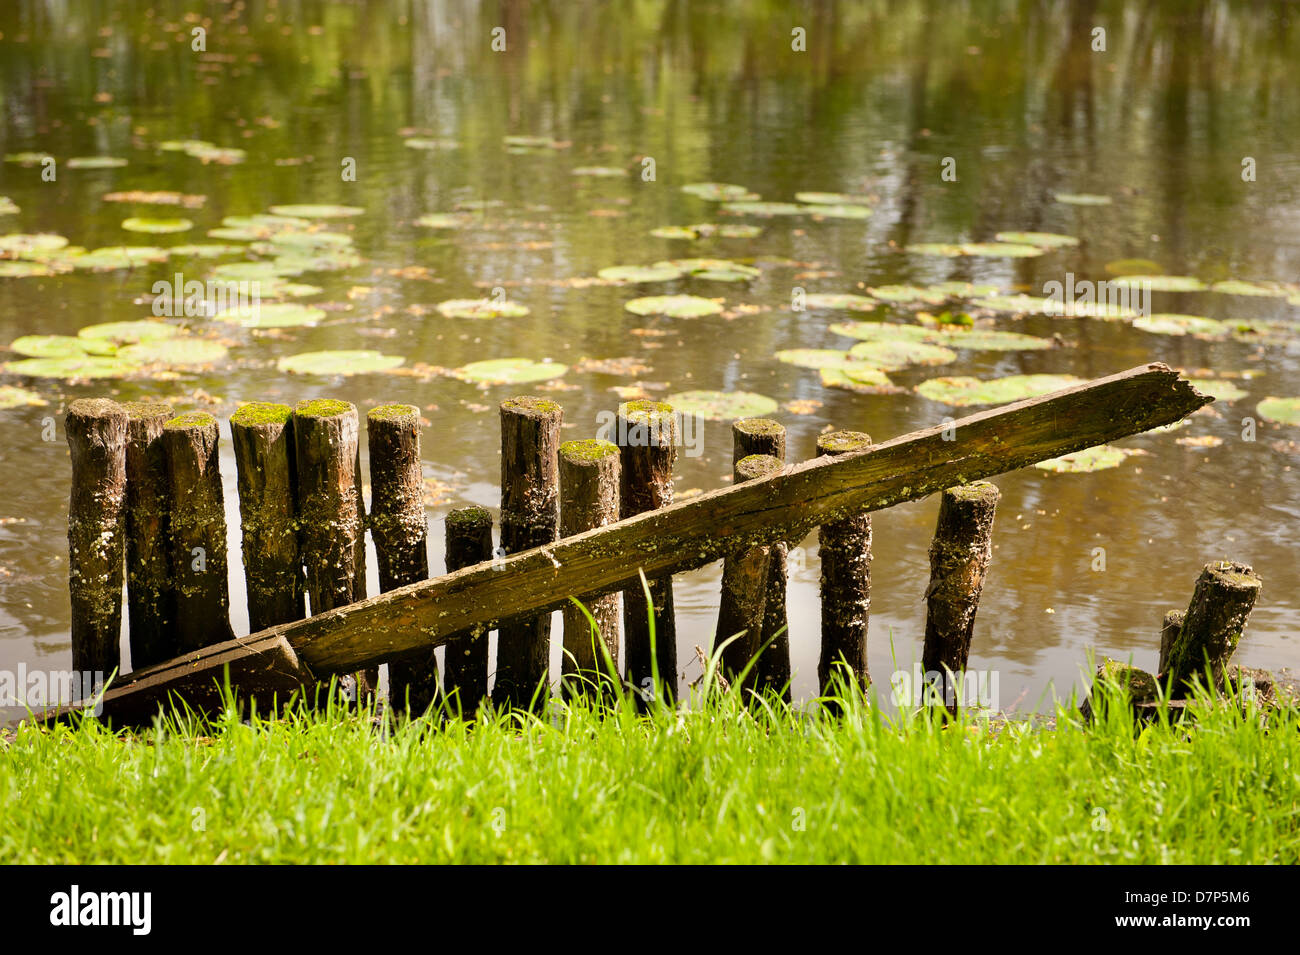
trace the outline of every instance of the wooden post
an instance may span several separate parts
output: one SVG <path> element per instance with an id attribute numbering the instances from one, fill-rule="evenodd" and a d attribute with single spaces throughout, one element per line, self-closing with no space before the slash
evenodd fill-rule
<path id="1" fill-rule="evenodd" d="M 175 415 L 169 404 L 155 402 L 130 402 L 121 405 L 128 415 L 126 457 L 126 573 L 129 628 L 128 632 L 132 669 L 137 669 L 171 658 L 177 651 L 172 634 L 175 612 L 175 599 L 171 563 L 171 509 L 167 473 L 167 462 L 162 439 L 163 425 Z"/>
<path id="2" fill-rule="evenodd" d="M 942 687 L 943 701 L 948 710 L 955 714 L 960 702 L 950 675 L 960 678 L 966 669 L 979 598 L 992 553 L 991 533 L 1000 492 L 993 484 L 982 481 L 943 490 L 935 535 L 930 547 L 931 577 L 926 593 L 927 615 L 922 664 L 927 675 L 937 673 L 938 686 Z"/>
<path id="3" fill-rule="evenodd" d="M 501 543 L 506 555 L 555 542 L 558 532 L 558 449 L 563 410 L 556 402 L 541 398 L 523 396 L 504 401 L 500 408 L 502 433 L 501 482 Z M 497 666 L 492 700 L 499 705 L 527 708 L 536 696 L 538 707 L 545 701 L 551 622 L 549 613 L 507 623 L 498 628 Z"/>
<path id="4" fill-rule="evenodd" d="M 126 452 L 128 419 L 125 410 L 108 399 L 78 399 L 69 405 L 64 424 L 71 457 L 72 475 L 68 525 L 71 614 L 72 668 L 78 674 L 86 674 L 94 687 L 120 669 L 121 608 L 124 550 L 123 522 L 126 497 Z"/>
<path id="5" fill-rule="evenodd" d="M 771 545 L 751 546 L 724 559 L 718 621 L 714 644 L 715 648 L 734 636 L 741 636 L 722 650 L 721 667 L 724 676 L 734 685 L 740 682 L 740 675 L 762 648 L 762 629 L 765 617 Z M 769 455 L 749 455 L 736 462 L 734 468 L 734 483 L 758 478 L 782 468 L 781 460 Z M 764 688 L 757 675 L 758 666 L 756 661 L 741 685 L 760 692 Z"/>
<path id="6" fill-rule="evenodd" d="M 444 695 L 452 708 L 472 717 L 488 697 L 489 654 L 489 626 L 478 625 L 452 634 L 447 638 L 444 662 Z M 492 516 L 483 507 L 471 506 L 450 511 L 445 518 L 446 565 L 448 573 L 492 560 Z"/>
<path id="7" fill-rule="evenodd" d="M 559 448 L 560 534 L 565 537 L 617 522 L 619 516 L 620 451 L 616 444 L 598 438 L 565 442 Z M 619 593 L 611 592 L 589 599 L 584 604 L 595 623 L 595 632 L 582 610 L 571 604 L 563 609 L 563 687 L 566 698 L 578 695 L 593 695 L 597 687 L 606 687 L 608 679 L 617 678 L 620 634 L 620 610 Z M 614 665 L 614 674 L 608 672 L 596 639 L 602 641 Z"/>
<path id="8" fill-rule="evenodd" d="M 365 512 L 360 493 L 358 415 L 356 407 L 349 402 L 327 399 L 300 401 L 294 410 L 293 423 L 301 552 L 306 572 L 306 588 L 312 615 L 336 609 L 366 597 L 365 545 Z M 344 676 L 343 691 L 354 690 L 357 702 L 374 693 L 377 682 L 377 666 Z"/>
<path id="9" fill-rule="evenodd" d="M 1193 597 L 1170 653 L 1168 678 L 1172 697 L 1185 698 L 1193 680 L 1204 677 L 1208 663 L 1216 688 L 1221 687 L 1224 671 L 1241 637 L 1261 587 L 1261 580 L 1248 565 L 1234 562 L 1216 562 L 1205 565 L 1197 581 Z"/>
<path id="10" fill-rule="evenodd" d="M 766 645 L 755 668 L 756 686 L 761 693 L 766 687 L 780 691 L 785 702 L 791 702 L 791 671 L 787 605 L 788 545 L 785 541 L 771 545 L 766 592 L 766 598 L 760 645 Z M 786 458 L 786 428 L 775 420 L 760 418 L 746 418 L 733 422 L 733 466 L 748 455 L 769 455 L 783 463 Z"/>
<path id="11" fill-rule="evenodd" d="M 619 405 L 616 424 L 621 461 L 620 490 L 620 515 L 623 519 L 671 505 L 673 501 L 672 470 L 676 454 L 676 415 L 670 404 L 647 400 L 636 400 Z M 677 677 L 675 617 L 671 574 L 648 578 L 655 634 L 653 654 L 650 637 L 650 611 L 640 584 L 623 592 L 625 667 L 626 678 L 636 692 L 643 695 L 651 688 L 652 661 L 658 672 L 667 703 L 676 700 Z"/>
<path id="12" fill-rule="evenodd" d="M 230 419 L 237 473 L 248 611 L 251 632 L 305 617 L 302 559 L 298 541 L 297 494 L 292 409 L 284 404 L 253 402 L 240 407 Z"/>
<path id="13" fill-rule="evenodd" d="M 1177 610 L 1170 610 L 1165 613 L 1162 623 L 1159 660 L 1157 673 L 1163 675 L 1167 673 L 1171 653 L 1185 618 L 1185 612 Z"/>
<path id="14" fill-rule="evenodd" d="M 172 572 L 176 590 L 175 646 L 181 652 L 196 650 L 231 638 L 227 573 L 227 547 L 224 496 L 219 465 L 219 426 L 216 418 L 205 412 L 193 412 L 170 419 L 163 425 L 163 441 L 168 470 L 169 492 L 172 503 Z"/>
<path id="15" fill-rule="evenodd" d="M 417 406 L 394 404 L 373 408 L 367 414 L 367 436 L 371 483 L 370 527 L 375 546 L 381 593 L 429 578 L 427 543 L 428 530 L 423 497 L 423 483 L 420 447 L 420 415 Z M 437 694 L 438 672 L 433 647 L 420 648 L 389 660 L 389 702 L 397 709 L 419 717 L 434 703 Z"/>
<path id="16" fill-rule="evenodd" d="M 821 648 L 818 669 L 820 693 L 825 697 L 834 692 L 832 677 L 839 671 L 847 692 L 850 676 L 861 692 L 869 685 L 867 643 L 871 594 L 872 527 L 870 514 L 859 512 L 822 525 L 819 530 L 821 625 Z M 865 432 L 837 431 L 821 435 L 817 441 L 817 457 L 839 456 L 863 451 L 871 447 L 871 439 Z"/>

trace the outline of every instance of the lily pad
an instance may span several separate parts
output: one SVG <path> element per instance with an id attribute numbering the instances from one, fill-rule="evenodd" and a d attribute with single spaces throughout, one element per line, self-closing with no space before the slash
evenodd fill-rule
<path id="1" fill-rule="evenodd" d="M 774 413 L 779 407 L 778 402 L 764 395 L 742 391 L 725 391 L 693 390 L 669 395 L 665 400 L 676 412 L 709 420 L 728 421 L 751 417 L 763 417 Z"/>
<path id="2" fill-rule="evenodd" d="M 790 349 L 776 352 L 774 357 L 779 361 L 801 367 L 814 369 L 842 367 L 846 365 L 857 363 L 846 351 L 831 349 Z"/>
<path id="3" fill-rule="evenodd" d="M 884 371 L 867 366 L 865 363 L 857 362 L 850 365 L 820 369 L 821 382 L 823 386 L 847 390 L 862 394 L 887 394 L 896 393 L 902 390 L 893 384 Z"/>
<path id="4" fill-rule="evenodd" d="M 421 216 L 414 221 L 415 225 L 426 228 L 441 230 L 459 229 L 465 225 L 464 217 L 451 213 L 433 213 Z"/>
<path id="5" fill-rule="evenodd" d="M 949 363 L 956 360 L 956 353 L 946 347 L 920 342 L 894 341 L 864 341 L 850 349 L 850 356 L 883 371 L 893 371 L 916 365 L 936 365 Z"/>
<path id="6" fill-rule="evenodd" d="M 1084 380 L 1071 375 L 1032 374 L 1009 376 L 997 379 L 985 380 L 969 377 L 944 377 L 928 380 L 917 386 L 916 392 L 925 398 L 958 407 L 977 405 L 995 405 L 1044 395 L 1084 383 Z"/>
<path id="7" fill-rule="evenodd" d="M 8 196 L 0 196 L 0 215 L 9 215 L 18 213 L 20 209 Z"/>
<path id="8" fill-rule="evenodd" d="M 741 201 L 728 202 L 721 207 L 726 211 L 737 214 L 767 217 L 804 214 L 809 211 L 807 207 L 790 203 L 745 200 Z"/>
<path id="9" fill-rule="evenodd" d="M 1097 471 L 1116 467 L 1128 457 L 1145 453 L 1139 449 L 1121 448 L 1109 445 L 1102 445 L 1035 463 L 1035 468 L 1055 473 L 1083 473 Z"/>
<path id="10" fill-rule="evenodd" d="M 102 271 L 137 268 L 149 264 L 165 261 L 170 253 L 165 249 L 146 246 L 118 246 L 100 248 L 74 257 L 71 262 L 74 268 Z"/>
<path id="11" fill-rule="evenodd" d="M 853 204 L 810 204 L 805 207 L 804 211 L 815 217 L 846 219 L 864 219 L 871 216 L 872 210 L 868 206 Z"/>
<path id="12" fill-rule="evenodd" d="M 666 226 L 651 230 L 650 234 L 660 238 L 698 239 L 715 237 L 745 239 L 754 238 L 762 234 L 763 228 L 754 225 L 738 223 L 700 223 L 687 226 Z"/>
<path id="13" fill-rule="evenodd" d="M 31 254 L 35 253 L 56 251 L 67 246 L 69 241 L 65 236 L 49 233 L 42 233 L 30 234 L 14 233 L 0 236 L 0 252 L 20 257 L 26 257 Z"/>
<path id="14" fill-rule="evenodd" d="M 403 145 L 410 149 L 437 151 L 456 149 L 460 147 L 459 143 L 453 140 L 423 137 L 410 137 L 403 140 Z"/>
<path id="15" fill-rule="evenodd" d="M 704 199 L 720 201 L 748 200 L 758 198 L 755 194 L 750 192 L 746 187 L 734 184 L 711 182 L 700 182 L 685 185 L 681 187 L 681 191 Z"/>
<path id="16" fill-rule="evenodd" d="M 874 299 L 859 295 L 848 293 L 811 293 L 805 296 L 804 305 L 807 310 L 818 310 L 822 309 L 864 311 L 870 311 L 875 309 L 880 305 Z"/>
<path id="17" fill-rule="evenodd" d="M 39 407 L 48 405 L 47 401 L 34 392 L 12 385 L 0 385 L 0 410 L 6 410 L 18 407 L 31 406 Z"/>
<path id="18" fill-rule="evenodd" d="M 214 279 L 232 282 L 250 282 L 274 280 L 288 274 L 297 274 L 293 269 L 283 269 L 274 262 L 232 262 L 216 266 L 211 273 Z"/>
<path id="19" fill-rule="evenodd" d="M 118 358 L 144 365 L 186 366 L 211 364 L 225 358 L 229 350 L 221 343 L 200 338 L 177 337 L 168 339 L 147 341 L 123 347 L 118 352 Z"/>
<path id="20" fill-rule="evenodd" d="M 1031 335 L 997 330 L 978 329 L 964 330 L 955 327 L 944 329 L 934 341 L 953 348 L 983 351 L 1020 351 L 1049 349 L 1055 347 L 1055 341 Z"/>
<path id="21" fill-rule="evenodd" d="M 1150 274 L 1129 274 L 1112 280 L 1113 284 L 1140 288 L 1160 292 L 1199 292 L 1207 289 L 1206 284 L 1199 279 L 1191 276 L 1181 276 Z"/>
<path id="22" fill-rule="evenodd" d="M 521 304 L 510 302 L 500 302 L 489 299 L 465 300 L 446 300 L 437 306 L 439 313 L 449 318 L 486 319 L 503 317 L 508 318 L 520 318 L 530 314 L 529 308 Z"/>
<path id="23" fill-rule="evenodd" d="M 9 373 L 31 377 L 71 380 L 78 379 L 121 378 L 138 371 L 138 366 L 114 357 L 85 355 L 60 358 L 31 358 L 6 364 L 3 369 Z"/>
<path id="24" fill-rule="evenodd" d="M 92 350 L 102 346 L 113 348 L 118 346 L 165 340 L 176 336 L 182 331 L 179 327 L 163 322 L 142 320 L 101 323 L 80 328 L 76 336 Z"/>
<path id="25" fill-rule="evenodd" d="M 316 325 L 326 317 L 326 312 L 319 308 L 296 303 L 261 303 L 254 305 L 246 305 L 224 311 L 213 317 L 219 321 L 235 323 L 248 328 L 271 328 L 308 327 Z"/>
<path id="26" fill-rule="evenodd" d="M 91 157 L 74 157 L 65 161 L 64 166 L 70 169 L 101 169 L 120 168 L 128 165 L 128 160 L 118 157 L 95 156 Z"/>
<path id="27" fill-rule="evenodd" d="M 942 304 L 948 297 L 947 293 L 931 288 L 924 288 L 911 285 L 900 285 L 896 284 L 870 288 L 869 292 L 873 298 L 883 301 L 900 304 L 924 303 L 929 304 Z"/>
<path id="28" fill-rule="evenodd" d="M 1038 246 L 1045 249 L 1052 249 L 1079 245 L 1079 239 L 1072 236 L 1054 233 L 1042 232 L 1033 232 L 1009 231 L 995 233 L 995 239 L 1001 242 Z"/>
<path id="29" fill-rule="evenodd" d="M 639 315 L 661 315 L 677 318 L 694 318 L 717 314 L 723 311 L 722 305 L 710 299 L 691 295 L 671 295 L 636 298 L 625 303 L 624 308 L 631 313 Z"/>
<path id="30" fill-rule="evenodd" d="M 17 278 L 49 276 L 55 274 L 55 270 L 49 265 L 38 262 L 3 260 L 0 264 L 0 278 Z"/>
<path id="31" fill-rule="evenodd" d="M 541 362 L 528 358 L 516 357 L 479 361 L 470 363 L 456 370 L 457 376 L 467 381 L 488 384 L 519 384 L 559 378 L 568 372 L 568 365 L 551 362 Z"/>
<path id="32" fill-rule="evenodd" d="M 1286 297 L 1291 294 L 1291 290 L 1279 285 L 1236 280 L 1227 280 L 1214 283 L 1209 290 L 1217 293 L 1256 297 Z"/>
<path id="33" fill-rule="evenodd" d="M 274 233 L 269 239 L 269 244 L 279 249 L 292 251 L 307 250 L 314 252 L 324 249 L 329 250 L 349 249 L 353 241 L 351 236 L 343 233 L 319 231 L 312 232 L 291 230 Z"/>
<path id="34" fill-rule="evenodd" d="M 915 243 L 907 245 L 904 249 L 905 252 L 916 254 L 952 257 L 964 255 L 963 246 L 957 243 L 945 243 L 929 242 L 927 243 Z"/>
<path id="35" fill-rule="evenodd" d="M 795 193 L 795 198 L 798 202 L 819 205 L 863 205 L 866 201 L 865 197 L 841 193 L 808 191 Z"/>
<path id="36" fill-rule="evenodd" d="M 631 174 L 624 168 L 601 166 L 575 167 L 571 172 L 573 176 L 599 178 L 624 178 Z"/>
<path id="37" fill-rule="evenodd" d="M 1288 397 L 1284 398 L 1269 396 L 1260 401 L 1256 407 L 1257 413 L 1264 419 L 1279 423 L 1293 425 L 1300 425 L 1300 397 Z"/>
<path id="38" fill-rule="evenodd" d="M 669 281 L 680 279 L 684 274 L 682 270 L 666 264 L 660 264 L 652 266 L 613 266 L 600 269 L 597 274 L 601 279 L 629 283 L 644 283 Z"/>
<path id="39" fill-rule="evenodd" d="M 921 326 L 895 323 L 863 321 L 831 324 L 830 329 L 833 333 L 869 342 L 927 342 L 932 343 L 942 338 L 938 332 Z"/>
<path id="40" fill-rule="evenodd" d="M 1247 392 L 1233 382 L 1224 380 L 1196 378 L 1197 379 L 1188 379 L 1189 384 L 1202 393 L 1212 396 L 1216 401 L 1231 403 L 1246 397 Z"/>
<path id="41" fill-rule="evenodd" d="M 1187 335 L 1218 337 L 1225 337 L 1231 333 L 1231 326 L 1227 323 L 1199 316 L 1159 313 L 1148 316 L 1140 316 L 1132 321 L 1134 326 L 1150 333 L 1176 336 Z"/>
<path id="42" fill-rule="evenodd" d="M 93 351 L 78 337 L 63 335 L 25 335 L 14 340 L 10 345 L 10 350 L 19 355 L 36 358 L 59 358 L 85 356 Z"/>
<path id="43" fill-rule="evenodd" d="M 405 360 L 400 356 L 388 355 L 372 350 L 340 350 L 309 352 L 281 358 L 276 367 L 282 372 L 328 376 L 340 375 L 345 376 L 386 371 L 402 365 Z"/>
<path id="44" fill-rule="evenodd" d="M 126 230 L 139 233 L 160 234 L 171 234 L 187 231 L 193 228 L 193 222 L 185 218 L 161 218 L 131 217 L 121 222 L 121 227 Z"/>
<path id="45" fill-rule="evenodd" d="M 342 205 L 320 204 L 291 204 L 271 206 L 269 211 L 275 215 L 309 219 L 326 218 L 326 219 L 351 217 L 363 214 L 365 210 L 360 207 Z"/>
<path id="46" fill-rule="evenodd" d="M 38 152 L 27 151 L 18 153 L 6 154 L 3 161 L 29 167 L 43 163 L 47 159 L 53 158 L 49 154 Z"/>
<path id="47" fill-rule="evenodd" d="M 243 247 L 220 243 L 196 243 L 173 246 L 167 249 L 172 257 L 214 258 L 226 255 L 241 254 L 245 251 Z"/>
<path id="48" fill-rule="evenodd" d="M 733 273 L 751 278 L 760 277 L 761 269 L 725 259 L 707 258 L 687 258 L 685 259 L 665 260 L 654 263 L 653 268 L 670 268 L 697 276 L 707 273 Z"/>
<path id="49" fill-rule="evenodd" d="M 1085 193 L 1054 193 L 1054 200 L 1060 203 L 1083 206 L 1095 206 L 1110 205 L 1113 200 L 1109 196 Z"/>
<path id="50" fill-rule="evenodd" d="M 962 253 L 967 256 L 1018 258 L 1025 258 L 1039 256 L 1044 254 L 1044 248 L 1037 245 L 1019 243 L 997 242 L 986 242 L 984 243 L 967 243 L 962 245 Z"/>

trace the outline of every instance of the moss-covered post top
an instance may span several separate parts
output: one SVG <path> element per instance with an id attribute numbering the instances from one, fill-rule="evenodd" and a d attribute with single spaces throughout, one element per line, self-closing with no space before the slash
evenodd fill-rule
<path id="1" fill-rule="evenodd" d="M 556 401 L 534 396 L 516 396 L 502 402 L 500 407 L 502 412 L 530 418 L 546 418 L 562 414 L 562 408 Z"/>
<path id="2" fill-rule="evenodd" d="M 352 403 L 334 399 L 313 399 L 301 401 L 295 406 L 293 413 L 295 417 L 324 419 L 356 414 L 356 407 Z"/>
<path id="3" fill-rule="evenodd" d="M 819 455 L 839 455 L 863 451 L 871 447 L 872 442 L 870 436 L 862 432 L 850 431 L 834 431 L 819 436 L 817 440 L 817 450 Z"/>
<path id="4" fill-rule="evenodd" d="M 168 403 L 155 401 L 133 401 L 121 403 L 121 407 L 131 420 L 143 420 L 163 417 L 170 418 L 174 417 L 174 411 Z"/>
<path id="5" fill-rule="evenodd" d="M 255 427 L 263 425 L 286 424 L 293 414 L 293 409 L 287 405 L 267 402 L 251 402 L 241 406 L 231 417 L 231 425 L 246 427 Z"/>
<path id="6" fill-rule="evenodd" d="M 183 431 L 193 429 L 204 429 L 217 425 L 217 419 L 209 413 L 200 411 L 193 411 L 172 418 L 164 424 L 164 430 L 175 431 Z"/>
<path id="7" fill-rule="evenodd" d="M 490 528 L 492 524 L 492 516 L 488 509 L 475 505 L 450 510 L 445 517 L 445 523 L 450 526 L 469 527 L 485 525 Z"/>
<path id="8" fill-rule="evenodd" d="M 630 421 L 647 422 L 665 419 L 672 419 L 674 415 L 674 410 L 671 404 L 647 399 L 639 399 L 619 404 L 618 415 Z"/>
<path id="9" fill-rule="evenodd" d="M 942 493 L 955 503 L 986 504 L 996 504 L 1000 499 L 1000 491 L 995 484 L 985 481 L 977 481 L 947 489 Z"/>
<path id="10" fill-rule="evenodd" d="M 619 447 L 611 441 L 595 438 L 566 441 L 559 447 L 559 456 L 567 463 L 577 466 L 587 466 L 594 465 L 605 459 L 619 456 Z"/>
<path id="11" fill-rule="evenodd" d="M 85 420 L 101 418 L 114 418 L 125 414 L 124 408 L 116 402 L 110 399 L 97 398 L 99 399 L 78 399 L 71 402 L 68 407 L 67 417 Z"/>
<path id="12" fill-rule="evenodd" d="M 779 459 L 771 455 L 755 454 L 740 459 L 735 465 L 735 480 L 740 481 L 757 478 L 781 469 L 783 465 Z"/>
<path id="13" fill-rule="evenodd" d="M 784 433 L 785 427 L 780 423 L 772 419 L 755 417 L 737 419 L 732 425 L 735 430 L 751 435 L 779 435 Z"/>
<path id="14" fill-rule="evenodd" d="M 418 423 L 420 415 L 419 410 L 416 406 L 405 404 L 387 404 L 374 407 L 367 412 L 367 420 L 377 422 L 391 422 L 395 424 L 407 424 Z"/>

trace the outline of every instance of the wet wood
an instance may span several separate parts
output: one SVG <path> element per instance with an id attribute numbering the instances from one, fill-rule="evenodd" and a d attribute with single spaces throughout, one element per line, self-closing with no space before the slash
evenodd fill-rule
<path id="1" fill-rule="evenodd" d="M 416 406 L 395 404 L 376 407 L 367 413 L 367 441 L 371 486 L 370 528 L 375 547 L 380 590 L 384 592 L 429 578 L 427 545 L 428 529 L 423 497 L 423 482 L 420 445 L 420 413 Z M 423 714 L 435 701 L 438 688 L 438 670 L 433 647 L 420 647 L 389 660 L 389 700 L 395 709 L 417 716 Z"/>
<path id="2" fill-rule="evenodd" d="M 761 692 L 768 687 L 757 677 L 766 607 L 768 579 L 772 545 L 762 544 L 748 547 L 726 558 L 723 565 L 718 621 L 714 643 L 714 651 L 732 637 L 737 637 L 721 650 L 721 671 L 730 685 Z M 757 479 L 780 470 L 782 462 L 772 455 L 749 455 L 736 462 L 733 469 L 733 483 Z"/>
<path id="3" fill-rule="evenodd" d="M 927 612 L 922 661 L 923 671 L 938 675 L 935 684 L 950 712 L 956 713 L 963 696 L 959 682 L 966 670 L 978 604 L 992 554 L 991 534 L 1000 493 L 997 487 L 987 482 L 975 482 L 945 490 L 942 494 L 935 534 L 929 550 L 931 570 L 930 581 L 926 592 Z"/>
<path id="4" fill-rule="evenodd" d="M 1234 562 L 1217 562 L 1205 565 L 1197 581 L 1193 597 L 1171 649 L 1167 676 L 1172 697 L 1181 698 L 1189 694 L 1192 681 L 1206 682 L 1207 668 L 1216 689 L 1223 687 L 1223 674 L 1246 626 L 1261 586 L 1261 580 L 1248 565 Z"/>
<path id="5" fill-rule="evenodd" d="M 769 689 L 780 693 L 787 703 L 791 700 L 791 672 L 787 600 L 789 544 L 783 541 L 770 546 L 764 613 L 760 644 L 763 648 L 755 669 L 755 686 L 762 692 Z M 763 418 L 744 418 L 733 423 L 733 464 L 750 455 L 768 455 L 783 463 L 786 459 L 786 428 L 778 422 Z"/>
<path id="6" fill-rule="evenodd" d="M 560 405 L 547 399 L 524 396 L 506 400 L 500 407 L 502 443 L 501 468 L 501 546 L 508 555 L 551 543 L 558 537 L 558 451 L 563 413 Z M 498 705 L 522 708 L 540 704 L 548 692 L 547 684 L 551 623 L 549 612 L 529 618 L 507 621 L 499 628 L 493 701 Z"/>
<path id="7" fill-rule="evenodd" d="M 1164 616 L 1162 622 L 1159 659 L 1157 672 L 1162 675 L 1166 674 L 1168 668 L 1171 651 L 1181 629 L 1186 614 L 1179 610 L 1169 610 Z"/>
<path id="8" fill-rule="evenodd" d="M 122 405 L 128 416 L 126 458 L 126 563 L 128 634 L 132 668 L 136 669 L 168 659 L 178 652 L 172 641 L 175 610 L 175 599 L 171 563 L 171 508 L 166 457 L 162 437 L 164 423 L 175 415 L 170 405 L 158 402 L 130 402 Z M 257 628 L 280 621 L 268 621 Z"/>
<path id="9" fill-rule="evenodd" d="M 567 537 L 619 521 L 620 449 L 616 444 L 598 438 L 565 442 L 559 448 L 560 536 Z M 571 603 L 562 610 L 563 638 L 562 686 L 566 697 L 597 694 L 597 689 L 618 676 L 621 611 L 619 593 L 613 592 L 588 598 L 584 603 L 585 611 Z M 605 659 L 606 652 L 613 667 L 613 674 L 608 671 Z"/>
<path id="10" fill-rule="evenodd" d="M 450 709 L 469 717 L 474 715 L 488 698 L 489 654 L 489 627 L 481 624 L 450 634 L 447 639 L 444 659 L 443 690 Z M 449 573 L 490 561 L 493 555 L 492 535 L 493 519 L 485 508 L 472 506 L 452 510 L 445 517 L 445 542 L 446 566 Z"/>
<path id="11" fill-rule="evenodd" d="M 276 625 L 305 617 L 305 587 L 298 533 L 297 488 L 292 408 L 282 404 L 252 402 L 239 408 L 229 420 L 236 463 L 242 537 L 242 548 L 250 629 L 254 632 Z"/>
<path id="12" fill-rule="evenodd" d="M 194 412 L 170 419 L 162 427 L 171 505 L 171 565 L 176 597 L 174 647 L 176 652 L 192 651 L 230 639 L 227 548 L 224 494 L 219 464 L 219 426 L 216 418 L 205 412 Z"/>
<path id="13" fill-rule="evenodd" d="M 95 685 L 108 678 L 121 667 L 121 607 L 125 543 L 124 522 L 127 495 L 126 460 L 128 414 L 115 402 L 105 399 L 81 399 L 71 402 L 65 417 L 65 432 L 70 451 L 72 471 L 68 524 L 72 668 Z"/>
<path id="14" fill-rule="evenodd" d="M 619 405 L 616 424 L 621 461 L 620 494 L 620 516 L 624 520 L 671 506 L 674 494 L 672 472 L 676 455 L 677 427 L 675 413 L 670 404 L 639 399 Z M 623 593 L 625 678 L 643 700 L 660 691 L 668 701 L 676 700 L 677 684 L 676 631 L 672 574 L 654 575 L 646 567 L 649 601 L 638 577 Z M 659 688 L 653 686 L 654 673 L 658 672 Z"/>
<path id="15" fill-rule="evenodd" d="M 260 639 L 282 634 L 315 674 L 342 673 L 421 645 L 439 645 L 458 632 L 562 606 L 570 594 L 584 596 L 629 586 L 640 567 L 656 577 L 705 565 L 746 544 L 799 541 L 816 526 L 866 510 L 879 509 L 1174 422 L 1212 401 L 1162 364 L 1154 363 L 1038 398 L 1013 403 L 886 441 L 866 451 L 806 461 L 769 476 L 712 492 L 538 548 L 477 565 L 255 635 Z M 944 440 L 954 426 L 958 440 Z"/>
<path id="16" fill-rule="evenodd" d="M 870 682 L 867 651 L 871 593 L 872 529 L 871 517 L 865 510 L 827 522 L 819 529 L 821 644 L 818 668 L 820 693 L 827 698 L 844 692 L 863 691 Z M 817 443 L 817 457 L 839 456 L 857 453 L 871 447 L 871 438 L 865 432 L 837 431 L 819 436 Z"/>

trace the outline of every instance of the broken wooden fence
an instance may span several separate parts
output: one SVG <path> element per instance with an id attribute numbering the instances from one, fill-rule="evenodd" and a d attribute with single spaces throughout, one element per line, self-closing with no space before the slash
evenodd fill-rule
<path id="1" fill-rule="evenodd" d="M 133 671 L 117 677 L 102 699 L 103 714 L 122 722 L 148 719 L 172 693 L 201 708 L 213 702 L 225 677 L 245 695 L 282 695 L 330 676 L 353 677 L 365 693 L 379 664 L 389 663 L 395 703 L 423 709 L 433 698 L 437 677 L 432 650 L 446 645 L 443 689 L 471 712 L 488 693 L 487 632 L 499 631 L 495 702 L 521 707 L 544 694 L 552 612 L 581 599 L 599 625 L 604 650 L 614 656 L 623 629 L 621 672 L 633 689 L 676 691 L 672 575 L 724 559 L 718 640 L 741 634 L 723 664 L 733 678 L 763 646 L 746 684 L 781 689 L 790 680 L 785 621 L 785 552 L 816 528 L 822 528 L 822 685 L 836 667 L 865 685 L 871 511 L 944 491 L 932 562 L 924 657 L 927 665 L 964 668 L 998 492 L 980 479 L 1172 423 L 1213 400 L 1158 362 L 879 443 L 856 431 L 821 436 L 817 458 L 788 467 L 782 426 L 760 418 L 735 423 L 735 484 L 680 503 L 672 502 L 673 411 L 661 402 L 629 402 L 620 407 L 618 445 L 588 439 L 560 444 L 561 408 L 542 398 L 518 398 L 502 403 L 502 556 L 491 557 L 491 516 L 480 507 L 452 511 L 446 521 L 448 574 L 429 579 L 421 487 L 418 409 L 386 405 L 365 415 L 373 500 L 368 518 L 362 501 L 359 412 L 344 401 L 246 405 L 232 417 L 251 635 L 232 638 L 228 616 L 226 529 L 218 463 L 216 418 L 201 412 L 172 417 L 166 405 L 74 401 L 66 417 L 73 469 L 69 530 L 74 670 L 120 670 L 121 593 L 124 575 Z M 568 612 L 563 639 L 570 691 L 604 658 L 584 614 Z M 365 596 L 366 528 L 376 546 L 381 594 Z M 657 640 L 652 653 L 639 571 L 649 580 Z M 624 593 L 622 621 L 613 594 Z"/>

